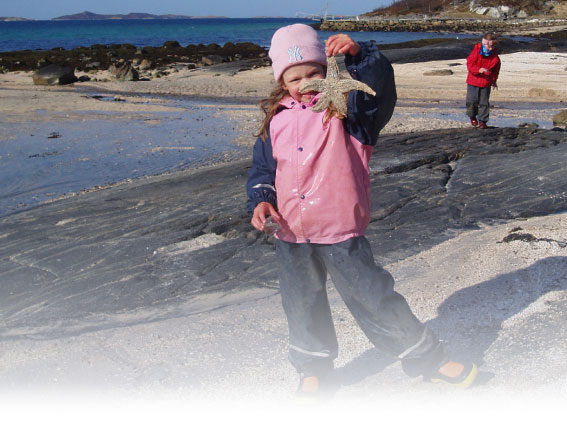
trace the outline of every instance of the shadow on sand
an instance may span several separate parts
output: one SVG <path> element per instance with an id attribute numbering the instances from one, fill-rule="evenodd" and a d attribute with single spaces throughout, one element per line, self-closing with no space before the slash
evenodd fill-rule
<path id="1" fill-rule="evenodd" d="M 480 382 L 487 382 L 493 375 L 482 371 L 482 365 L 487 352 L 507 330 L 513 335 L 523 332 L 522 327 L 527 321 L 532 326 L 530 331 L 537 330 L 539 338 L 554 338 L 552 323 L 546 325 L 545 319 L 535 327 L 532 318 L 554 303 L 553 297 L 547 295 L 555 291 L 567 291 L 567 257 L 556 256 L 543 259 L 524 269 L 501 275 L 482 283 L 461 289 L 450 296 L 439 306 L 437 317 L 425 323 L 445 341 L 450 354 L 462 359 L 471 360 L 480 366 L 481 372 Z M 351 385 L 382 371 L 397 360 L 374 349 L 370 349 L 344 366 L 336 370 L 333 376 L 337 383 L 343 385 Z M 531 351 L 526 336 L 510 338 L 504 346 L 509 352 L 518 354 Z M 539 343 L 543 348 L 547 345 Z"/>

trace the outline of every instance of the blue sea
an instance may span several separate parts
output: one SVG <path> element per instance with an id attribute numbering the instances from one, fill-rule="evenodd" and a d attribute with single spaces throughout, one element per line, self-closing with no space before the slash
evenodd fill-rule
<path id="1" fill-rule="evenodd" d="M 46 50 L 58 47 L 62 47 L 68 50 L 81 46 L 87 47 L 96 44 L 132 44 L 139 47 L 146 46 L 161 46 L 166 41 L 174 40 L 184 46 L 190 44 L 206 44 L 215 43 L 221 46 L 228 42 L 249 42 L 268 47 L 274 31 L 280 27 L 295 23 L 315 23 L 310 20 L 291 18 L 212 18 L 208 19 L 190 19 L 170 20 L 166 19 L 144 20 L 43 21 L 0 22 L 0 52 L 27 50 Z M 426 38 L 435 38 L 478 37 L 478 35 L 442 33 L 380 32 L 351 32 L 351 37 L 357 41 L 373 40 L 380 44 L 398 43 Z M 321 39 L 327 39 L 333 32 L 320 31 Z"/>

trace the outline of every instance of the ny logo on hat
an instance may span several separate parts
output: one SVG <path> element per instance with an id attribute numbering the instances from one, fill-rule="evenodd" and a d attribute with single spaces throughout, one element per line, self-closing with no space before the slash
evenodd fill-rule
<path id="1" fill-rule="evenodd" d="M 289 59 L 289 63 L 297 62 L 298 61 L 303 60 L 303 58 L 301 54 L 300 49 L 297 45 L 293 45 L 295 46 L 288 48 Z"/>

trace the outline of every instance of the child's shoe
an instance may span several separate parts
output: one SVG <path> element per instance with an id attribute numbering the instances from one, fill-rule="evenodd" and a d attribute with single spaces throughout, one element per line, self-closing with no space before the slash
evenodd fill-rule
<path id="1" fill-rule="evenodd" d="M 487 129 L 487 126 L 485 122 L 481 121 L 478 123 L 478 127 L 481 129 Z"/>
<path id="2" fill-rule="evenodd" d="M 320 380 L 318 376 L 305 376 L 302 374 L 300 374 L 300 380 L 296 394 L 297 397 L 306 398 L 318 398 L 320 395 Z"/>
<path id="3" fill-rule="evenodd" d="M 461 389 L 465 389 L 471 386 L 474 382 L 478 373 L 478 369 L 474 363 L 463 364 L 451 361 L 449 361 L 439 368 L 439 370 L 435 372 L 429 377 L 429 381 L 433 383 L 444 383 Z"/>
<path id="4" fill-rule="evenodd" d="M 476 119 L 477 118 L 472 117 L 471 116 L 470 121 L 472 125 L 472 126 L 476 127 L 480 124 L 479 123 Z"/>

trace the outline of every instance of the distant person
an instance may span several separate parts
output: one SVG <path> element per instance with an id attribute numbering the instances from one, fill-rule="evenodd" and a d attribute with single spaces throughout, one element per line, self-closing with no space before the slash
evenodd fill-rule
<path id="1" fill-rule="evenodd" d="M 486 129 L 489 118 L 489 99 L 492 88 L 497 89 L 497 81 L 501 65 L 497 50 L 497 36 L 492 33 L 488 33 L 483 36 L 481 43 L 477 43 L 473 48 L 467 59 L 467 66 L 468 72 L 467 81 L 466 112 L 470 119 L 471 124 L 482 129 Z"/>
<path id="2" fill-rule="evenodd" d="M 476 365 L 451 361 L 437 337 L 414 316 L 404 297 L 394 291 L 394 278 L 375 262 L 370 245 L 364 235 L 370 219 L 370 189 L 369 160 L 380 131 L 391 118 L 397 98 L 392 66 L 373 42 L 356 43 L 346 34 L 333 35 L 327 41 L 325 49 L 314 29 L 307 25 L 297 24 L 278 29 L 273 36 L 269 53 L 275 78 L 279 86 L 261 105 L 266 115 L 259 137 L 254 146 L 252 167 L 249 172 L 247 186 L 247 209 L 252 217 L 251 224 L 258 230 L 274 230 L 273 223 L 280 225 L 275 234 L 281 296 L 289 327 L 289 358 L 299 374 L 298 395 L 314 397 L 318 395 L 338 353 L 338 345 L 326 289 L 327 273 L 331 277 L 338 292 L 366 335 L 376 347 L 400 359 L 405 372 L 412 376 L 424 376 L 425 380 L 467 387 L 472 383 L 477 373 Z M 321 96 L 315 92 L 300 93 L 301 88 L 307 81 L 326 78 L 327 57 L 345 53 L 346 68 L 354 78 L 367 84 L 376 92 L 375 97 L 358 90 L 348 94 L 348 111 L 345 118 L 331 107 L 320 114 L 311 110 Z"/>

